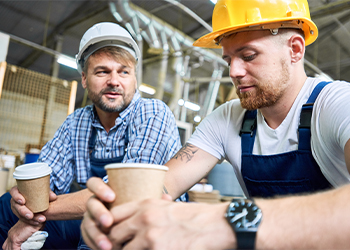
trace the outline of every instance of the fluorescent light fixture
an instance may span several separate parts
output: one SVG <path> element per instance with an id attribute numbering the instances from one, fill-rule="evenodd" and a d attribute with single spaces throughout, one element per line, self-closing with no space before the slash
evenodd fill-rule
<path id="1" fill-rule="evenodd" d="M 150 95 L 154 95 L 156 92 L 156 91 L 153 87 L 143 84 L 142 83 L 139 87 L 139 91 L 146 93 Z"/>
<path id="2" fill-rule="evenodd" d="M 194 121 L 198 123 L 201 121 L 201 117 L 198 115 L 197 114 L 194 118 Z"/>
<path id="3" fill-rule="evenodd" d="M 61 55 L 57 58 L 57 62 L 60 64 L 73 68 L 73 69 L 77 69 L 77 67 L 75 59 L 67 56 Z"/>
<path id="4" fill-rule="evenodd" d="M 184 106 L 189 109 L 194 111 L 198 111 L 200 110 L 200 106 L 194 103 L 187 101 L 182 100 L 184 99 L 179 99 L 178 101 L 178 105 L 183 106 Z"/>
<path id="5" fill-rule="evenodd" d="M 187 101 L 186 101 L 184 105 L 185 107 L 194 111 L 198 111 L 200 110 L 200 106 L 194 103 Z"/>
<path id="6" fill-rule="evenodd" d="M 218 3 L 217 2 L 217 0 L 209 0 L 214 4 Z"/>

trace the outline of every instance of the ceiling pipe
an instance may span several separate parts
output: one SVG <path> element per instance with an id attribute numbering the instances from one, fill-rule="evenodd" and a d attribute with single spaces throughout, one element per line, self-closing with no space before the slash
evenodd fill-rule
<path id="1" fill-rule="evenodd" d="M 183 67 L 183 71 L 181 74 L 187 77 L 190 77 L 191 73 L 190 56 L 188 55 L 186 55 L 184 59 Z M 188 101 L 189 95 L 189 83 L 186 83 L 182 81 L 181 85 L 184 86 L 180 89 L 183 89 L 183 98 L 184 102 Z M 181 111 L 180 121 L 186 122 L 186 120 L 187 110 L 185 106 L 182 106 Z"/>
<path id="2" fill-rule="evenodd" d="M 225 66 L 228 64 L 220 57 L 222 56 L 210 50 L 192 46 L 194 39 L 193 39 L 157 17 L 147 12 L 141 8 L 131 3 L 127 0 L 119 0 L 121 1 L 110 2 L 111 9 L 113 16 L 119 16 L 123 18 L 122 23 L 126 23 L 130 20 L 135 16 L 137 16 L 139 23 L 139 28 L 142 30 L 149 30 L 149 26 L 152 30 L 154 28 L 158 33 L 162 31 L 172 40 L 172 45 L 177 44 L 181 46 L 184 46 L 198 52 L 203 55 L 204 59 L 209 62 L 216 61 L 220 64 Z M 175 51 L 178 51 L 178 48 L 173 47 Z M 120 18 L 116 20 L 120 23 Z M 118 14 L 114 14 L 116 13 L 118 8 Z M 178 41 L 174 42 L 175 38 Z"/>
<path id="3" fill-rule="evenodd" d="M 174 5 L 180 8 L 186 13 L 190 15 L 192 17 L 199 23 L 203 25 L 209 32 L 212 32 L 212 27 L 208 24 L 201 18 L 191 10 L 179 2 L 178 1 L 170 0 L 163 0 Z"/>
<path id="4" fill-rule="evenodd" d="M 174 114 L 175 117 L 178 121 L 179 117 L 179 114 L 180 108 L 178 104 L 178 101 L 181 97 L 183 86 L 182 76 L 183 76 L 182 66 L 184 61 L 183 55 L 179 55 L 174 58 L 174 64 L 173 62 L 174 71 L 176 72 L 174 82 L 173 91 L 172 96 L 168 104 L 168 105 L 170 109 Z"/>
<path id="5" fill-rule="evenodd" d="M 115 5 L 111 2 L 110 1 L 109 6 L 110 11 L 114 17 L 119 23 L 123 23 L 132 36 L 136 39 L 136 41 L 141 52 L 140 58 L 138 60 L 136 75 L 138 87 L 142 84 L 142 74 L 143 76 L 142 67 L 142 62 L 143 40 L 140 32 L 140 28 L 138 24 L 137 16 L 136 16 L 135 12 L 129 11 L 129 19 L 127 20 L 132 20 L 135 30 L 129 22 L 125 21 L 123 17 L 122 18 L 123 12 L 121 16 L 117 11 Z M 128 9 L 128 4 L 125 4 L 123 8 L 120 9 L 122 10 Z"/>
<path id="6" fill-rule="evenodd" d="M 169 46 L 167 42 L 166 36 L 164 32 L 161 33 L 161 38 L 163 45 L 162 59 L 161 61 L 159 73 L 158 77 L 157 88 L 156 86 L 157 90 L 155 97 L 157 99 L 161 100 L 163 99 L 164 91 L 164 84 L 166 79 L 166 75 L 168 66 L 169 50 Z"/>
<path id="7" fill-rule="evenodd" d="M 214 70 L 212 74 L 212 79 L 209 84 L 207 93 L 205 98 L 203 107 L 200 112 L 200 117 L 204 117 L 210 114 L 214 108 L 215 106 L 216 99 L 220 85 L 220 80 L 222 76 L 224 69 L 221 65 L 220 67 L 215 61 L 214 63 Z"/>

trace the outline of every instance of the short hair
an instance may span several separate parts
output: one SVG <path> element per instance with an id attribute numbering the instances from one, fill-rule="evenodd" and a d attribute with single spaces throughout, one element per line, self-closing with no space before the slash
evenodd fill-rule
<path id="1" fill-rule="evenodd" d="M 89 65 L 89 59 L 92 57 L 97 56 L 103 54 L 105 54 L 113 58 L 124 65 L 130 66 L 134 66 L 134 67 L 136 71 L 136 66 L 137 62 L 134 56 L 133 56 L 126 50 L 120 47 L 114 46 L 106 46 L 96 51 L 87 58 L 86 63 L 85 63 L 83 68 L 83 72 L 86 73 Z"/>
<path id="2" fill-rule="evenodd" d="M 305 41 L 305 35 L 303 31 L 304 30 L 299 29 L 289 28 L 279 28 L 278 33 L 276 36 L 278 37 L 278 36 L 282 38 L 285 36 L 283 35 L 287 35 L 292 33 L 300 35 Z"/>

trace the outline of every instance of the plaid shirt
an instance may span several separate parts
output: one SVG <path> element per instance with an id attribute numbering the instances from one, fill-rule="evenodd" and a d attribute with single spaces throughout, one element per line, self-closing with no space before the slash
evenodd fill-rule
<path id="1" fill-rule="evenodd" d="M 56 132 L 53 139 L 48 142 L 43 148 L 38 161 L 47 162 L 52 169 L 50 180 L 50 186 L 53 191 L 58 194 L 64 193 L 68 191 L 73 180 L 76 179 L 78 183 L 85 183 L 90 176 L 90 159 L 88 145 L 93 125 L 97 131 L 96 142 L 94 152 L 94 157 L 98 159 L 106 159 L 121 156 L 125 153 L 125 136 L 127 132 L 129 136 L 129 142 L 127 147 L 127 151 L 122 162 L 164 164 L 180 149 L 181 145 L 179 135 L 174 117 L 171 111 L 162 101 L 154 99 L 147 99 L 141 98 L 139 93 L 136 92 L 131 103 L 125 110 L 120 113 L 109 133 L 103 128 L 95 111 L 93 105 L 88 106 L 77 110 L 69 116 Z"/>

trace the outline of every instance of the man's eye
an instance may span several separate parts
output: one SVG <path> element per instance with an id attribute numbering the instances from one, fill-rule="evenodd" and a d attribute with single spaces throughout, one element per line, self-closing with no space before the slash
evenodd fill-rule
<path id="1" fill-rule="evenodd" d="M 256 54 L 254 54 L 247 56 L 243 56 L 243 60 L 245 61 L 249 61 L 253 60 L 256 56 Z"/>
<path id="2" fill-rule="evenodd" d="M 129 74 L 129 72 L 127 71 L 122 71 L 122 74 Z"/>

